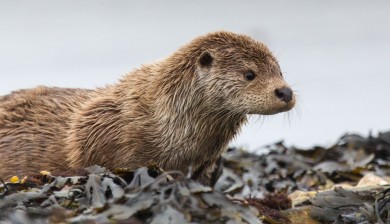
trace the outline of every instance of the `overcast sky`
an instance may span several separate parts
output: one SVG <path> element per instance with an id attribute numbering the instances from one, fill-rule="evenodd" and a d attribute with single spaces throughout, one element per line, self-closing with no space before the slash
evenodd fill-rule
<path id="1" fill-rule="evenodd" d="M 326 1 L 238 1 L 228 0 L 206 1 L 180 1 L 70 0 L 36 0 L 10 1 L 0 0 L 0 94 L 6 94 L 13 90 L 41 85 L 67 87 L 93 88 L 116 82 L 121 76 L 144 63 L 148 63 L 166 56 L 195 37 L 215 30 L 227 30 L 246 34 L 266 43 L 279 59 L 285 78 L 299 94 L 299 106 L 287 116 L 282 114 L 261 119 L 254 117 L 232 144 L 248 147 L 253 150 L 261 146 L 283 139 L 290 145 L 306 147 L 316 144 L 327 145 L 332 143 L 345 132 L 355 132 L 367 135 L 370 129 L 374 132 L 390 130 L 390 1 L 342 1 L 338 0 Z"/>

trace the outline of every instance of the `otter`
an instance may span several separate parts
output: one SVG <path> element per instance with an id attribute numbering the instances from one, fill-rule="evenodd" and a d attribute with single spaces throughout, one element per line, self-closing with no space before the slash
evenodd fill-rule
<path id="1" fill-rule="evenodd" d="M 171 170 L 201 172 L 199 179 L 208 178 L 216 162 L 245 122 L 248 114 L 269 115 L 287 111 L 293 108 L 295 104 L 294 93 L 284 80 L 278 61 L 264 44 L 248 36 L 224 31 L 219 31 L 198 37 L 169 56 L 162 60 L 142 66 L 127 74 L 118 83 L 92 90 L 49 87 L 40 87 L 13 92 L 0 98 L 0 177 L 7 178 L 13 175 L 23 176 L 32 172 L 44 170 L 62 172 L 72 169 L 80 169 L 93 165 L 100 165 L 109 169 L 122 168 L 133 169 L 153 163 L 166 170 Z"/>

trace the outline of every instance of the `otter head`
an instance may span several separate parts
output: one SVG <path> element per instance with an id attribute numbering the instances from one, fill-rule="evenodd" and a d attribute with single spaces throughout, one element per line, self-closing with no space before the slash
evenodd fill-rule
<path id="1" fill-rule="evenodd" d="M 219 105 L 229 110 L 233 110 L 239 113 L 267 115 L 274 114 L 292 109 L 295 104 L 295 97 L 293 91 L 284 80 L 280 67 L 276 59 L 265 45 L 247 36 L 226 32 L 219 32 L 206 35 L 195 40 L 193 44 L 198 45 L 197 70 L 197 74 L 199 81 L 203 84 L 205 89 L 204 94 L 208 96 L 210 103 Z"/>

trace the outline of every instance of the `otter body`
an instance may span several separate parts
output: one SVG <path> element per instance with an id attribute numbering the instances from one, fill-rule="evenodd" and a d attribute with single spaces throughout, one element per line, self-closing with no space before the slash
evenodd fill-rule
<path id="1" fill-rule="evenodd" d="M 203 176 L 207 176 L 215 163 L 245 121 L 247 114 L 273 114 L 289 110 L 295 105 L 295 98 L 292 91 L 284 81 L 277 61 L 265 45 L 246 36 L 228 32 L 215 32 L 195 39 L 164 60 L 143 66 L 126 75 L 116 84 L 94 90 L 53 88 L 41 87 L 29 90 L 22 90 L 0 98 L 0 177 L 5 178 L 15 175 L 22 175 L 42 170 L 61 172 L 70 169 L 78 169 L 97 164 L 111 169 L 118 168 L 135 168 L 153 163 L 167 170 L 194 171 L 201 171 Z"/>

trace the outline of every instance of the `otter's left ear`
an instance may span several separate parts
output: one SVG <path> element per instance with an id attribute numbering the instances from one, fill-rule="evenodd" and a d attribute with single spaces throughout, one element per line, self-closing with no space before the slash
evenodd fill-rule
<path id="1" fill-rule="evenodd" d="M 209 52 L 203 52 L 199 58 L 199 63 L 201 67 L 210 67 L 212 65 L 213 59 L 213 58 Z"/>

